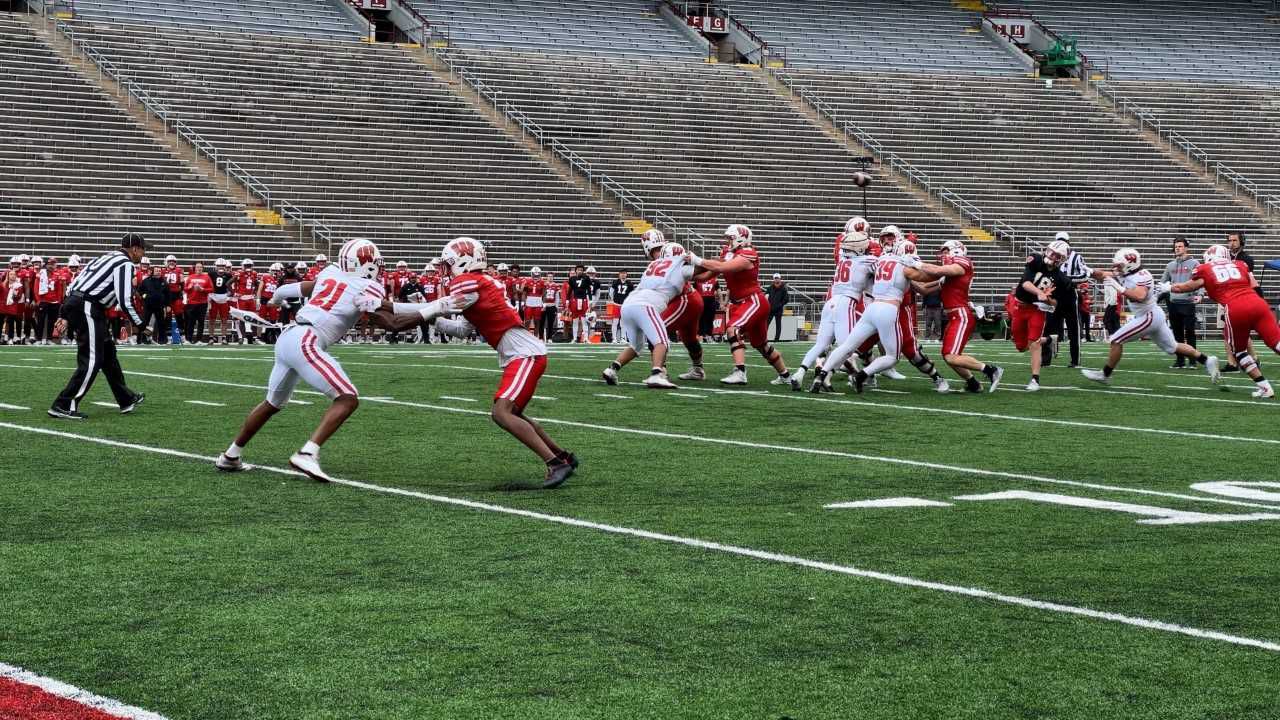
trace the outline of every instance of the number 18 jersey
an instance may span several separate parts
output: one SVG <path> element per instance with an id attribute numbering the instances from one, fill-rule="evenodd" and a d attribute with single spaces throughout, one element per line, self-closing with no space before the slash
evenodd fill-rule
<path id="1" fill-rule="evenodd" d="M 334 265 L 329 265 L 315 278 L 310 300 L 297 314 L 299 324 L 310 324 L 324 348 L 338 341 L 348 333 L 363 313 L 378 311 L 385 296 L 385 291 L 379 281 L 349 275 Z"/>

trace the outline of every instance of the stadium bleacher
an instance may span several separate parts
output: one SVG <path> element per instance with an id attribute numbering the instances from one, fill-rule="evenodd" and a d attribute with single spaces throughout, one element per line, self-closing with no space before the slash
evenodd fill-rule
<path id="1" fill-rule="evenodd" d="M 75 16 L 82 20 L 105 21 L 230 32 L 243 32 L 305 37 L 354 40 L 367 33 L 357 27 L 329 0 L 75 0 Z"/>
<path id="2" fill-rule="evenodd" d="M 553 135 L 630 189 L 707 237 L 718 237 L 728 223 L 749 224 L 764 255 L 766 272 L 781 272 L 792 283 L 812 293 L 824 293 L 829 277 L 827 259 L 835 236 L 849 217 L 861 212 L 861 194 L 851 181 L 858 169 L 852 152 L 823 132 L 815 123 L 789 104 L 759 73 L 742 67 L 670 60 L 627 60 L 519 53 L 459 51 L 457 58 Z M 895 223 L 920 235 L 926 249 L 933 253 L 944 240 L 961 237 L 961 228 L 891 182 L 881 180 L 871 194 L 869 216 L 874 224 Z M 1000 295 L 1015 256 L 995 243 L 970 243 L 989 271 L 1000 262 Z"/>
<path id="3" fill-rule="evenodd" d="M 465 234 L 490 240 L 495 258 L 562 272 L 581 259 L 609 267 L 635 267 L 639 262 L 635 236 L 624 227 L 622 217 L 552 170 L 541 159 L 503 133 L 404 50 L 392 46 L 183 31 L 78 22 L 77 32 L 204 136 L 212 144 L 309 216 L 324 221 L 341 237 L 364 236 L 379 242 L 386 257 L 421 263 L 437 255 L 445 240 Z"/>
<path id="4" fill-rule="evenodd" d="M 788 66 L 804 68 L 836 68 L 928 72 L 951 71 L 977 74 L 1020 75 L 1025 69 L 978 31 L 978 14 L 945 2 L 916 2 L 906 5 L 895 0 L 822 0 L 802 4 L 774 2 L 770 0 L 734 0 L 730 5 L 732 15 L 772 45 L 785 45 Z"/>
<path id="5" fill-rule="evenodd" d="M 246 216 L 246 208 L 227 197 L 147 133 L 117 105 L 117 99 L 104 94 L 38 38 L 20 15 L 0 13 L 0 178 L 0 256 L 24 253 L 66 257 L 73 253 L 92 255 L 113 245 L 127 231 L 147 234 L 157 249 L 185 260 L 209 260 L 213 255 L 296 258 L 300 252 L 297 240 L 275 226 L 258 226 Z"/>
<path id="6" fill-rule="evenodd" d="M 1059 34 L 1079 37 L 1079 49 L 1114 79 L 1170 79 L 1280 84 L 1280 26 L 1267 20 L 1276 11 L 1271 0 L 1219 0 L 1210 4 L 1195 0 L 1145 0 L 1140 4 L 1125 0 L 1015 0 L 1000 3 L 1002 8 L 1029 10 L 1044 24 Z"/>
<path id="7" fill-rule="evenodd" d="M 1045 243 L 1059 230 L 1067 230 L 1091 262 L 1102 262 L 1116 247 L 1135 246 L 1164 257 L 1174 235 L 1185 235 L 1198 246 L 1221 240 L 1231 228 L 1251 231 L 1275 252 L 1277 238 L 1257 213 L 1187 169 L 1069 84 L 1049 88 L 1033 79 L 963 76 L 791 70 L 785 74 L 813 91 L 884 144 L 991 215 L 1002 218 Z"/>
<path id="8" fill-rule="evenodd" d="M 556 0 L 513 0 L 497 3 L 486 0 L 451 0 L 447 2 L 418 3 L 419 9 L 431 23 L 447 26 L 450 45 L 463 48 L 531 49 L 569 54 L 607 54 L 642 57 L 672 57 L 701 58 L 706 54 L 670 26 L 655 11 L 657 4 L 651 0 L 598 0 L 580 8 L 571 8 Z"/>

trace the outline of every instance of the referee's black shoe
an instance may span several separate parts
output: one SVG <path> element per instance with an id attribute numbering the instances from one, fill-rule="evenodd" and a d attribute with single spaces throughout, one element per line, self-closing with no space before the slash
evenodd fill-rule
<path id="1" fill-rule="evenodd" d="M 127 414 L 132 413 L 135 409 L 145 401 L 145 393 L 137 393 L 128 404 L 121 408 L 121 414 Z"/>
<path id="2" fill-rule="evenodd" d="M 88 416 L 78 411 L 61 408 L 53 405 L 46 413 L 51 417 L 60 419 L 79 420 L 85 420 Z"/>

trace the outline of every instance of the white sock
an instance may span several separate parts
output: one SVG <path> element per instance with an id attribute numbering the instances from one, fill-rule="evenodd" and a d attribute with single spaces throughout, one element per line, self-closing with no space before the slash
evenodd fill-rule
<path id="1" fill-rule="evenodd" d="M 309 440 L 303 447 L 300 452 L 305 455 L 317 456 L 321 447 Z"/>
<path id="2" fill-rule="evenodd" d="M 243 448 L 233 442 L 224 454 L 229 458 L 234 459 L 240 458 Z"/>

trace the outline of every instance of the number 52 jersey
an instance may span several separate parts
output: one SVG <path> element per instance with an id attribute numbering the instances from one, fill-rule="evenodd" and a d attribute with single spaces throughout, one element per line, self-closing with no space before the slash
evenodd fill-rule
<path id="1" fill-rule="evenodd" d="M 349 275 L 334 265 L 328 265 L 314 280 L 315 284 L 309 302 L 298 312 L 297 323 L 304 325 L 310 324 L 324 347 L 336 342 L 347 334 L 363 313 L 379 310 L 385 296 L 385 290 L 379 281 Z"/>

